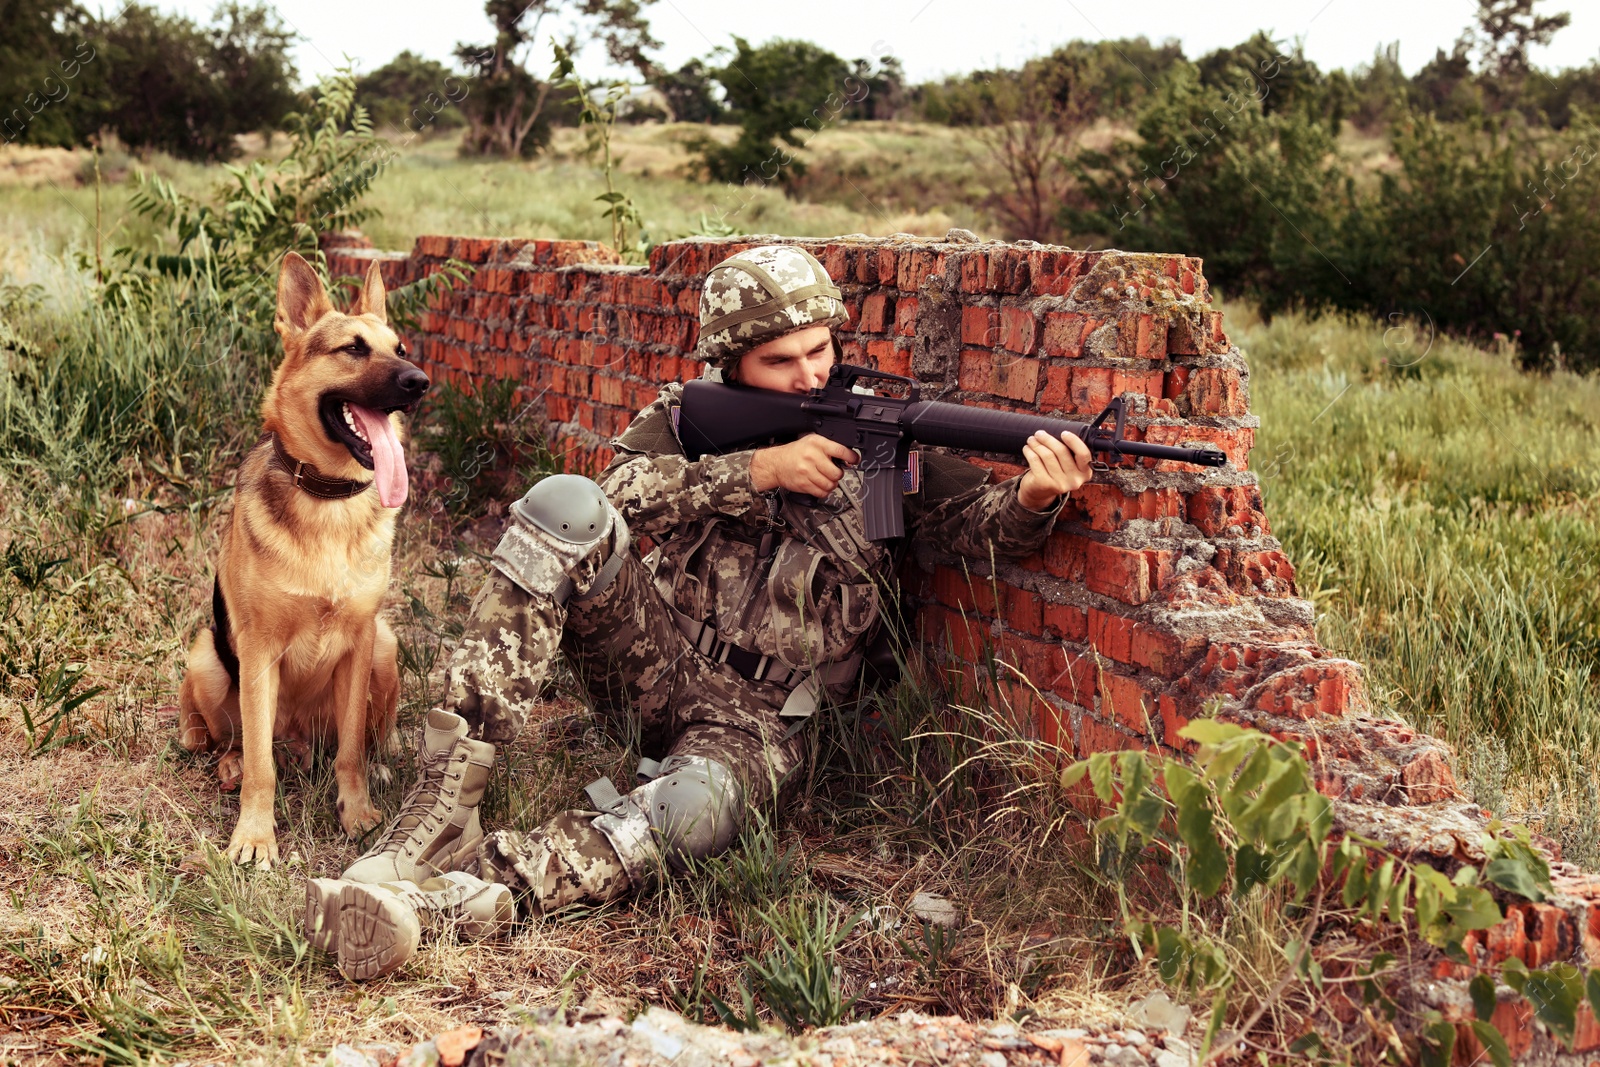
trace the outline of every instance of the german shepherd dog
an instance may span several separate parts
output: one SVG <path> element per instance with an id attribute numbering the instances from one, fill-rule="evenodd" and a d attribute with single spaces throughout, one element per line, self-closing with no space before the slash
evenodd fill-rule
<path id="1" fill-rule="evenodd" d="M 353 315 L 338 313 L 314 270 L 298 254 L 288 253 L 279 272 L 275 326 L 286 351 L 262 403 L 264 434 L 239 469 L 230 521 L 223 534 L 213 594 L 213 626 L 195 636 L 180 693 L 180 741 L 187 750 L 222 750 L 217 772 L 225 787 L 241 783 L 239 818 L 226 852 L 233 861 L 267 867 L 276 860 L 274 740 L 300 747 L 336 741 L 337 810 L 345 833 L 355 837 L 381 821 L 368 793 L 367 746 L 392 742 L 399 687 L 394 634 L 378 612 L 388 586 L 397 509 L 406 501 L 408 484 L 398 412 L 411 410 L 430 385 L 386 321 L 385 290 L 377 263 L 370 266 Z"/>

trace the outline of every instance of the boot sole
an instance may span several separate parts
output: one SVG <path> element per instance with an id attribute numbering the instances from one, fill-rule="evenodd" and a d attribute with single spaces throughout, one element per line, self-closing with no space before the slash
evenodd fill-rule
<path id="1" fill-rule="evenodd" d="M 307 896 L 304 917 L 304 932 L 307 942 L 317 950 L 332 955 L 337 952 L 338 920 L 338 906 L 341 883 L 332 879 L 310 879 L 307 883 Z"/>
<path id="2" fill-rule="evenodd" d="M 390 973 L 402 966 L 416 951 L 420 942 L 421 930 L 415 911 L 389 891 L 376 886 L 347 882 L 339 887 L 337 902 L 336 952 L 338 969 L 350 980 L 362 981 Z"/>

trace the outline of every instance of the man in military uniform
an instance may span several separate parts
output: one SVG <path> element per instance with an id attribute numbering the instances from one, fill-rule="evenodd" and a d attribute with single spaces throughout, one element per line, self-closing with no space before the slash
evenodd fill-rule
<path id="1" fill-rule="evenodd" d="M 521 913 L 548 915 L 575 904 L 600 904 L 643 889 L 732 843 L 749 809 L 774 797 L 800 766 L 803 744 L 795 726 L 820 703 L 853 690 L 863 651 L 882 623 L 882 593 L 891 583 L 897 555 L 864 535 L 855 452 L 816 434 L 778 446 L 689 460 L 676 436 L 674 418 L 683 386 L 672 383 L 615 440 L 615 457 L 595 481 L 572 475 L 546 477 L 518 501 L 450 666 L 446 707 L 429 712 L 420 753 L 422 776 L 384 837 L 337 880 L 313 880 L 308 891 L 307 933 L 357 979 L 392 970 L 413 952 L 422 926 L 454 921 L 476 936 L 496 932 L 511 922 L 513 898 Z M 733 255 L 710 272 L 702 294 L 698 354 L 712 373 L 746 386 L 803 394 L 823 383 L 837 353 L 832 330 L 848 321 L 839 292 L 813 255 L 795 246 L 770 245 Z M 536 712 L 539 690 L 559 650 L 569 656 L 598 711 L 637 720 L 647 749 L 663 756 L 641 764 L 641 784 L 622 795 L 605 779 L 588 786 L 589 808 L 564 812 L 533 832 L 481 832 L 477 811 L 497 744 L 512 741 Z M 1026 473 L 992 486 L 982 468 L 935 452 L 922 455 L 920 488 L 905 497 L 908 534 L 983 560 L 1026 556 L 1041 548 L 1065 496 L 1090 479 L 1089 452 L 1077 438 L 1040 433 L 1025 447 Z M 635 549 L 640 536 L 657 546 L 646 556 Z"/>

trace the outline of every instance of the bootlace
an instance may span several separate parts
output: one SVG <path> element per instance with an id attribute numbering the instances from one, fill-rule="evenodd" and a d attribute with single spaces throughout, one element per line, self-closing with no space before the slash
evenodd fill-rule
<path id="1" fill-rule="evenodd" d="M 378 844 L 373 848 L 373 852 L 400 851 L 413 831 L 420 827 L 430 833 L 438 824 L 435 806 L 445 791 L 447 781 L 461 781 L 465 774 L 459 772 L 452 774 L 448 769 L 451 763 L 467 763 L 468 755 L 464 750 L 452 755 L 448 751 L 425 765 L 423 774 L 404 798 L 400 812 Z"/>

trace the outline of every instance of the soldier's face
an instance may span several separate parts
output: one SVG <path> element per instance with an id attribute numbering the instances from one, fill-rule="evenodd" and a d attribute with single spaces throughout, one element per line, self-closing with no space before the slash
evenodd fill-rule
<path id="1" fill-rule="evenodd" d="M 828 373 L 834 362 L 831 328 L 824 324 L 800 329 L 764 343 L 744 354 L 737 366 L 733 378 L 741 384 L 774 391 L 804 394 L 825 384 Z"/>

